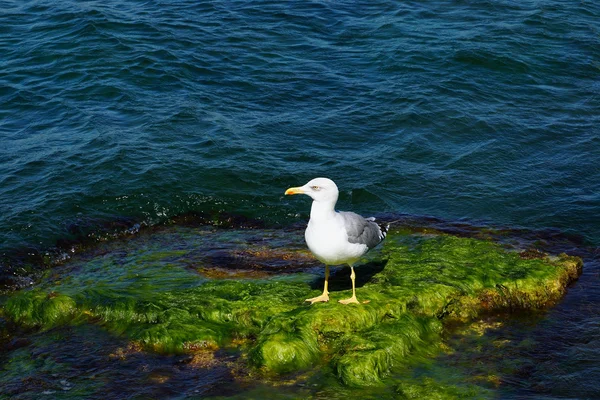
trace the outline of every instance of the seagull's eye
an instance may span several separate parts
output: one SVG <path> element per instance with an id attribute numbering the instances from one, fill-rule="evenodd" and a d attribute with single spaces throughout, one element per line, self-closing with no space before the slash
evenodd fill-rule
<path id="1" fill-rule="evenodd" d="M 318 186 L 311 186 L 311 189 L 316 191 L 320 190 L 320 187 Z"/>

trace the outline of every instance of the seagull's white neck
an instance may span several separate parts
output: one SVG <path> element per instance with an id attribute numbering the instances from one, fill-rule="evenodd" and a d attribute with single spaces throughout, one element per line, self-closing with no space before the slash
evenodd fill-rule
<path id="1" fill-rule="evenodd" d="M 316 221 L 327 220 L 331 218 L 335 215 L 335 208 L 336 200 L 330 201 L 319 201 L 313 200 L 311 208 L 310 219 Z"/>

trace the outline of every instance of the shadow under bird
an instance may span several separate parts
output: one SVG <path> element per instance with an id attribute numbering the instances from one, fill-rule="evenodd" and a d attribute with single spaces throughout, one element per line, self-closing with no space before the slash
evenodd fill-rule
<path id="1" fill-rule="evenodd" d="M 317 259 L 325 264 L 325 280 L 323 293 L 319 296 L 305 300 L 311 303 L 329 301 L 328 283 L 329 275 L 329 266 L 345 264 L 351 267 L 352 297 L 338 301 L 343 304 L 358 303 L 356 296 L 354 264 L 371 249 L 383 241 L 386 236 L 389 225 L 381 225 L 375 222 L 375 218 L 365 218 L 353 212 L 336 211 L 335 206 L 338 199 L 339 192 L 335 183 L 327 178 L 316 178 L 300 187 L 293 187 L 286 190 L 285 195 L 303 194 L 307 195 L 313 199 L 309 221 L 305 233 L 305 239 L 309 249 Z"/>

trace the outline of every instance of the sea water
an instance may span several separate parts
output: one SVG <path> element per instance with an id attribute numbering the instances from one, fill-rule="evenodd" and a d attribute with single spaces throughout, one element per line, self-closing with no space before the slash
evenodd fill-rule
<path id="1" fill-rule="evenodd" d="M 551 232 L 592 248 L 600 244 L 600 4 L 592 1 L 366 2 L 330 1 L 105 1 L 0 1 L 0 251 L 4 276 L 17 273 L 14 264 L 25 255 L 44 252 L 63 242 L 95 232 L 128 232 L 161 224 L 188 212 L 239 216 L 284 229 L 307 218 L 308 202 L 283 197 L 284 190 L 320 175 L 334 179 L 341 190 L 338 208 L 377 216 L 398 214 L 429 217 L 483 226 Z M 587 250 L 588 293 L 579 288 L 585 301 L 598 307 L 597 252 Z M 582 303 L 567 296 L 565 302 L 578 310 Z M 586 359 L 599 361 L 596 349 Z"/>

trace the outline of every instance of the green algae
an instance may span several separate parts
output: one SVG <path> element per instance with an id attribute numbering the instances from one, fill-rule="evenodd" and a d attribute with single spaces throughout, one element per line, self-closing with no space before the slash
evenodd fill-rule
<path id="1" fill-rule="evenodd" d="M 441 384 L 432 378 L 424 377 L 425 378 L 404 381 L 396 387 L 396 399 L 411 399 L 452 400 L 461 398 L 466 399 L 477 399 L 488 398 L 489 394 L 474 385 L 449 385 Z"/>
<path id="2" fill-rule="evenodd" d="M 4 306 L 4 312 L 12 318 L 16 322 L 28 326 L 39 326 L 48 329 L 67 322 L 76 314 L 77 308 L 77 304 L 71 297 L 54 292 L 47 292 L 40 290 L 25 291 L 22 295 L 11 297 Z"/>
<path id="3" fill-rule="evenodd" d="M 403 364 L 408 356 L 417 349 L 427 350 L 427 344 L 437 339 L 441 329 L 441 324 L 438 319 L 405 314 L 392 322 L 379 324 L 374 328 L 360 335 L 348 334 L 343 342 L 343 351 L 339 357 L 334 360 L 337 375 L 343 384 L 353 386 L 377 385 L 382 383 L 382 377 L 387 376 L 393 365 Z"/>
<path id="4" fill-rule="evenodd" d="M 577 278 L 581 272 L 582 262 L 579 258 L 562 255 L 553 259 L 549 257 L 537 258 L 523 258 L 518 252 L 505 250 L 499 245 L 493 242 L 449 236 L 439 236 L 434 238 L 416 237 L 409 241 L 392 240 L 385 250 L 389 257 L 386 269 L 378 278 L 378 284 L 387 288 L 399 296 L 410 296 L 404 289 L 411 288 L 417 292 L 407 304 L 412 310 L 428 313 L 436 311 L 446 318 L 455 318 L 467 320 L 486 310 L 495 311 L 533 310 L 544 308 L 553 304 L 565 294 L 567 284 Z"/>
<path id="5" fill-rule="evenodd" d="M 334 300 L 347 297 L 350 293 L 331 292 L 331 303 L 308 305 L 303 301 L 318 292 L 311 285 L 316 275 L 305 273 L 253 280 L 207 279 L 189 267 L 200 263 L 192 251 L 149 246 L 86 260 L 64 273 L 60 280 L 50 279 L 34 289 L 14 294 L 2 305 L 1 312 L 8 319 L 24 326 L 45 329 L 68 324 L 96 324 L 153 352 L 175 354 L 232 347 L 242 354 L 241 361 L 267 378 L 324 368 L 344 387 L 389 387 L 388 379 L 399 371 L 443 351 L 442 332 L 450 323 L 467 322 L 485 313 L 544 309 L 558 301 L 565 292 L 567 284 L 581 274 L 581 260 L 564 255 L 554 258 L 543 255 L 532 257 L 508 250 L 493 242 L 445 235 L 411 235 L 389 234 L 383 250 L 386 266 L 357 290 L 359 298 L 368 303 L 344 306 Z M 397 385 L 395 395 L 404 398 L 417 398 L 425 392 L 440 398 L 473 395 L 475 389 L 432 381 L 428 378 L 415 379 Z M 222 242 L 240 241 L 230 232 L 218 239 Z"/>

